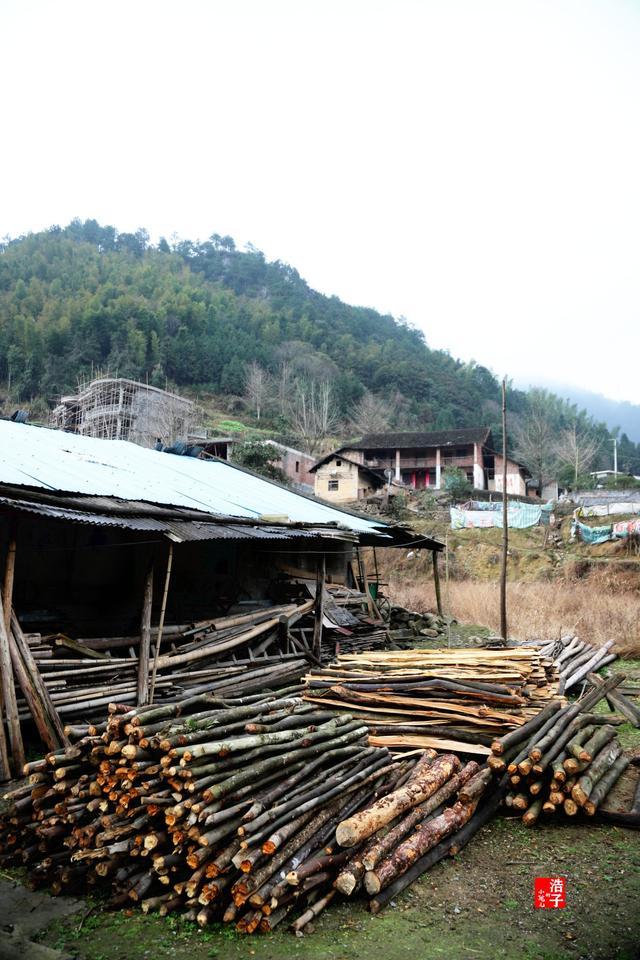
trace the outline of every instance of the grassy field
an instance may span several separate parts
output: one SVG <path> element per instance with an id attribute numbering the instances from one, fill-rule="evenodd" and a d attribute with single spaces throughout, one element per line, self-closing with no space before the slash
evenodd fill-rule
<path id="1" fill-rule="evenodd" d="M 613 638 L 619 653 L 631 656 L 640 656 L 640 566 L 632 563 L 603 563 L 585 572 L 580 556 L 566 556 L 551 569 L 552 559 L 545 553 L 523 545 L 522 537 L 510 548 L 510 577 L 507 587 L 509 635 L 515 639 L 550 638 L 572 631 L 595 646 Z M 444 610 L 462 623 L 485 624 L 493 631 L 499 630 L 499 588 L 498 579 L 500 548 L 498 542 L 486 542 L 480 536 L 499 534 L 501 531 L 484 531 L 460 531 L 467 535 L 475 535 L 475 542 L 462 545 L 455 542 L 449 545 L 452 555 L 463 554 L 465 564 L 475 569 L 473 577 L 460 567 L 462 562 L 449 563 L 448 577 L 444 560 L 440 561 Z M 382 578 L 389 582 L 384 591 L 396 602 L 415 610 L 435 610 L 435 598 L 430 557 L 427 551 L 390 550 L 377 552 Z M 533 537 L 533 531 L 517 531 L 527 542 Z M 532 578 L 521 574 L 535 564 Z M 480 566 L 492 576 L 480 575 Z M 547 572 L 540 578 L 541 562 Z"/>

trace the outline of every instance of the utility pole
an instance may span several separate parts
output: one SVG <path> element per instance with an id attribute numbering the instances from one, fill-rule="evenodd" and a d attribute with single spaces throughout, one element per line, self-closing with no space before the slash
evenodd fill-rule
<path id="1" fill-rule="evenodd" d="M 502 562 L 500 584 L 500 629 L 503 640 L 507 641 L 507 621 L 506 588 L 508 545 L 508 510 L 507 487 L 507 429 L 506 406 L 506 376 L 502 382 L 502 430 L 503 434 L 502 451 L 503 463 L 502 484 L 503 512 Z"/>
<path id="2" fill-rule="evenodd" d="M 613 437 L 612 440 L 613 446 L 614 444 L 613 451 L 614 477 L 617 478 L 618 469 L 617 460 L 617 438 Z"/>

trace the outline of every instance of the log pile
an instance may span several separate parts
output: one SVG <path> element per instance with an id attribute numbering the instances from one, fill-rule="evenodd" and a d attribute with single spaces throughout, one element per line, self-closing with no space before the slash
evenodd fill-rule
<path id="1" fill-rule="evenodd" d="M 560 677 L 560 692 L 568 692 L 587 677 L 589 673 L 597 670 L 615 660 L 617 655 L 611 651 L 615 641 L 608 641 L 600 647 L 596 647 L 572 634 L 568 634 L 559 639 L 542 642 L 536 640 L 528 641 L 526 645 L 538 647 L 542 656 L 552 659 L 558 669 Z"/>
<path id="2" fill-rule="evenodd" d="M 502 649 L 441 649 L 374 652 L 356 655 L 340 654 L 335 664 L 309 672 L 305 677 L 305 699 L 309 702 L 346 710 L 361 718 L 369 729 L 371 744 L 397 750 L 432 748 L 487 756 L 492 739 L 523 725 L 549 703 L 558 693 L 557 672 L 550 661 L 531 648 Z"/>
<path id="3" fill-rule="evenodd" d="M 107 720 L 71 745 L 25 765 L 27 780 L 0 799 L 0 864 L 26 864 L 32 885 L 49 887 L 55 895 L 101 887 L 110 893 L 112 906 L 139 905 L 144 912 L 180 913 L 204 927 L 216 920 L 234 924 L 243 933 L 270 931 L 293 913 L 292 929 L 299 933 L 339 892 L 351 894 L 361 887 L 375 896 L 370 905 L 374 913 L 429 864 L 464 842 L 495 808 L 495 801 L 478 819 L 475 806 L 489 786 L 491 771 L 434 751 L 394 759 L 386 749 L 367 746 L 367 728 L 349 716 L 332 714 L 305 703 L 294 688 L 279 694 L 222 700 L 210 695 L 134 710 L 112 703 Z"/>
<path id="4" fill-rule="evenodd" d="M 48 754 L 45 759 L 26 764 L 28 781 L 3 798 L 0 808 L 0 845 L 3 863 L 26 863 L 33 884 L 45 884 L 57 894 L 106 884 L 115 904 L 139 903 L 143 910 L 180 911 L 204 926 L 216 918 L 234 923 L 243 933 L 271 929 L 294 909 L 305 909 L 297 923 L 301 929 L 328 896 L 341 854 L 330 846 L 337 823 L 393 787 L 410 772 L 414 759 L 395 761 L 386 750 L 367 746 L 365 726 L 347 716 L 336 716 L 303 703 L 296 688 L 277 695 L 221 699 L 205 694 L 179 702 L 133 710 L 112 703 L 108 720 L 79 739 L 73 746 Z M 285 878 L 297 870 L 296 881 Z"/>
<path id="5" fill-rule="evenodd" d="M 506 806 L 519 814 L 526 825 L 534 825 L 541 815 L 549 816 L 560 814 L 572 817 L 581 812 L 592 817 L 629 764 L 629 758 L 624 756 L 616 735 L 616 725 L 623 723 L 623 718 L 591 713 L 597 703 L 622 682 L 622 674 L 603 682 L 574 704 L 565 705 L 559 700 L 552 701 L 540 714 L 523 727 L 494 741 L 489 765 L 498 774 L 506 770 L 509 780 L 509 790 L 505 799 Z"/>
<path id="6" fill-rule="evenodd" d="M 336 832 L 337 844 L 353 852 L 337 876 L 334 887 L 347 897 L 363 888 L 370 897 L 369 909 L 376 914 L 395 896 L 447 853 L 458 851 L 496 810 L 502 792 L 494 782 L 491 770 L 472 761 L 463 766 L 454 754 L 435 755 L 435 751 L 427 750 L 422 755 L 407 782 L 380 800 L 339 823 Z"/>
<path id="7" fill-rule="evenodd" d="M 314 601 L 263 609 L 194 624 L 166 628 L 164 653 L 152 645 L 143 678 L 136 649 L 140 643 L 140 637 L 73 639 L 63 635 L 24 634 L 14 610 L 1 631 L 2 683 L 14 774 L 20 769 L 24 760 L 22 725 L 33 721 L 44 745 L 54 750 L 69 742 L 62 726 L 100 718 L 111 701 L 132 705 L 141 701 L 141 679 L 149 697 L 161 702 L 211 692 L 237 696 L 296 683 L 306 669 L 309 653 L 290 636 L 290 625 L 308 612 Z M 0 780 L 8 780 L 11 774 L 8 751 L 0 750 Z"/>

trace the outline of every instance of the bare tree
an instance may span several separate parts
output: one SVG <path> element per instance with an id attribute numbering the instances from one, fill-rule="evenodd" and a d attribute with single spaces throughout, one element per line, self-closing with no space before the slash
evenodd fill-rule
<path id="1" fill-rule="evenodd" d="M 518 460 L 528 467 L 540 490 L 556 476 L 558 467 L 558 459 L 556 451 L 556 438 L 547 412 L 541 404 L 534 401 L 531 405 L 528 414 L 513 431 L 515 443 L 515 455 Z"/>
<path id="2" fill-rule="evenodd" d="M 286 358 L 281 360 L 278 370 L 276 385 L 276 395 L 278 410 L 281 416 L 287 416 L 290 404 L 290 392 L 292 388 L 293 375 L 292 368 L 290 361 Z"/>
<path id="3" fill-rule="evenodd" d="M 558 438 L 555 448 L 556 455 L 560 462 L 571 467 L 574 473 L 574 482 L 577 482 L 579 476 L 587 471 L 592 464 L 599 449 L 600 443 L 595 437 L 579 427 L 575 422 L 572 427 L 562 431 Z"/>
<path id="4" fill-rule="evenodd" d="M 257 420 L 260 420 L 262 414 L 269 401 L 271 394 L 271 386 L 269 374 L 256 362 L 254 361 L 249 364 L 245 375 L 244 390 L 244 396 L 255 415 Z"/>
<path id="5" fill-rule="evenodd" d="M 296 380 L 293 388 L 288 414 L 294 433 L 301 439 L 305 448 L 312 454 L 316 452 L 325 438 L 337 427 L 339 421 L 330 381 Z"/>
<path id="6" fill-rule="evenodd" d="M 358 402 L 352 409 L 349 419 L 349 424 L 355 433 L 366 434 L 386 431 L 390 425 L 390 413 L 389 404 L 367 390 Z"/>

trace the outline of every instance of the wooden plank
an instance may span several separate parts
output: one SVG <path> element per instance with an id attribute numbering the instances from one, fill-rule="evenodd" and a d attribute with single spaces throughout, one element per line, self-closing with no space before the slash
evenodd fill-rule
<path id="1" fill-rule="evenodd" d="M 9 636 L 5 623 L 4 606 L 0 597 L 0 674 L 2 686 L 4 707 L 6 716 L 12 759 L 15 773 L 21 774 L 25 761 L 25 757 L 17 704 L 10 648 Z"/>
<path id="2" fill-rule="evenodd" d="M 47 718 L 47 722 L 53 732 L 55 739 L 59 741 L 58 746 L 69 746 L 69 741 L 64 732 L 64 726 L 56 710 L 51 696 L 23 633 L 14 609 L 11 618 L 11 638 L 15 644 L 21 659 L 29 676 L 32 687 L 35 689 L 37 697 Z"/>

